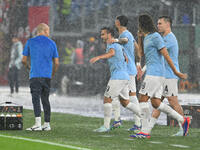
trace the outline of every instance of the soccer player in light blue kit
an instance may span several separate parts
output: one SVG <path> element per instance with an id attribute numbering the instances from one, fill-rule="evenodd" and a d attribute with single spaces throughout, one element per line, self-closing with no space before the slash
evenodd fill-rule
<path id="1" fill-rule="evenodd" d="M 152 18 L 148 15 L 140 15 L 139 18 L 139 23 L 138 42 L 139 48 L 141 52 L 141 56 L 143 53 L 145 56 L 145 63 L 147 67 L 146 71 L 146 75 L 139 92 L 140 94 L 140 99 L 139 99 L 141 111 L 142 111 L 142 127 L 141 132 L 135 135 L 131 135 L 131 137 L 137 137 L 150 138 L 150 129 L 149 125 L 150 113 L 148 101 L 149 97 L 151 100 L 152 106 L 160 111 L 165 113 L 171 116 L 175 119 L 181 124 L 182 124 L 185 131 L 187 132 L 189 126 L 189 122 L 188 118 L 185 118 L 178 113 L 169 106 L 163 103 L 162 102 L 161 100 L 163 92 L 163 87 L 165 79 L 165 66 L 164 57 L 167 62 L 173 71 L 175 75 L 181 78 L 186 79 L 188 75 L 184 74 L 183 74 L 176 70 L 176 68 L 173 63 L 173 62 L 169 56 L 163 39 L 160 34 L 156 32 L 156 29 L 153 23 Z M 142 44 L 141 37 L 144 36 L 143 46 L 144 50 L 144 52 L 141 51 Z"/>
<path id="2" fill-rule="evenodd" d="M 140 116 L 139 111 L 134 108 L 134 104 L 129 101 L 129 94 L 128 81 L 130 80 L 129 75 L 127 71 L 127 58 L 124 52 L 123 53 L 123 48 L 120 44 L 116 43 L 111 43 L 114 38 L 114 30 L 110 28 L 105 27 L 101 29 L 101 37 L 107 44 L 106 53 L 102 55 L 95 57 L 90 60 L 90 63 L 94 63 L 97 61 L 101 59 L 108 59 L 108 62 L 110 69 L 111 76 L 106 89 L 104 96 L 104 125 L 93 131 L 98 132 L 108 132 L 110 129 L 110 123 L 112 115 L 112 101 L 116 101 L 120 100 L 121 104 L 126 108 Z"/>
<path id="3" fill-rule="evenodd" d="M 128 59 L 128 73 L 130 77 L 129 84 L 129 91 L 130 101 L 134 103 L 135 105 L 135 109 L 139 111 L 140 111 L 139 103 L 137 98 L 136 95 L 136 86 L 135 79 L 137 72 L 136 66 L 135 63 L 135 49 L 138 50 L 138 46 L 132 34 L 127 29 L 128 19 L 126 16 L 122 15 L 121 16 L 117 16 L 115 21 L 115 25 L 118 30 L 119 34 L 119 38 L 118 39 L 114 39 L 113 42 L 117 42 L 123 45 L 125 54 L 127 55 Z M 118 127 L 121 125 L 120 114 L 120 106 L 119 101 L 113 101 L 113 108 L 115 119 L 115 120 L 111 128 L 113 128 L 113 129 Z M 130 131 L 139 132 L 139 131 L 141 127 L 141 118 L 135 114 L 134 116 L 135 122 L 133 128 L 129 129 Z"/>
<path id="4" fill-rule="evenodd" d="M 161 33 L 166 45 L 169 55 L 171 58 L 177 70 L 178 72 L 179 70 L 178 57 L 178 53 L 179 49 L 178 48 L 178 44 L 177 40 L 175 36 L 171 31 L 172 19 L 168 16 L 163 16 L 159 17 L 157 25 L 158 29 L 159 32 Z M 175 111 L 177 111 L 180 115 L 184 116 L 183 110 L 180 104 L 179 104 L 177 96 L 178 96 L 178 88 L 177 84 L 178 82 L 178 78 L 174 73 L 166 61 L 165 60 L 165 65 L 166 71 L 165 69 L 165 74 L 164 91 L 162 100 L 165 96 L 167 98 L 169 103 Z M 160 115 L 160 111 L 156 109 L 154 111 L 153 109 L 152 117 L 150 122 L 150 126 L 152 129 L 157 120 Z M 174 136 L 186 136 L 188 132 L 184 132 L 182 127 L 179 123 L 180 129 Z"/>

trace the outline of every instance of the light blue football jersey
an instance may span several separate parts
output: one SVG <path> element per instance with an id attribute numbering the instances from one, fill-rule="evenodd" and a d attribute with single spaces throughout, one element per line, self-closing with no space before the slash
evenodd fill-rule
<path id="1" fill-rule="evenodd" d="M 129 75 L 136 75 L 137 73 L 137 71 L 135 63 L 135 48 L 134 44 L 135 40 L 132 34 L 127 30 L 126 30 L 118 36 L 120 37 L 118 38 L 128 38 L 128 42 L 125 44 L 123 44 L 124 49 L 126 56 L 127 54 L 128 60 L 128 71 Z"/>
<path id="2" fill-rule="evenodd" d="M 178 55 L 179 51 L 178 44 L 177 40 L 175 36 L 171 31 L 170 33 L 165 36 L 163 36 L 163 39 L 164 41 L 169 54 L 169 55 L 171 58 L 176 68 L 176 70 L 180 72 L 178 60 Z M 178 78 L 174 73 L 170 66 L 168 64 L 166 60 L 165 61 L 165 66 L 166 70 L 165 73 L 165 77 L 169 79 L 172 78 L 178 79 Z"/>
<path id="3" fill-rule="evenodd" d="M 111 75 L 110 80 L 129 80 L 129 75 L 127 71 L 127 64 L 125 60 L 125 58 L 123 52 L 123 48 L 120 44 L 116 43 L 112 43 L 114 44 L 108 44 L 106 49 L 106 53 L 107 51 L 108 53 L 111 48 L 115 50 L 115 55 L 112 57 L 108 59 L 109 69 L 110 67 L 110 73 Z"/>
<path id="4" fill-rule="evenodd" d="M 160 52 L 161 49 L 165 47 L 165 44 L 163 39 L 159 33 L 155 32 L 154 33 L 148 34 L 144 39 L 144 47 L 145 61 L 146 61 L 145 63 L 147 67 L 146 71 L 146 75 L 158 76 L 165 77 L 165 69 L 164 58 L 162 54 Z"/>

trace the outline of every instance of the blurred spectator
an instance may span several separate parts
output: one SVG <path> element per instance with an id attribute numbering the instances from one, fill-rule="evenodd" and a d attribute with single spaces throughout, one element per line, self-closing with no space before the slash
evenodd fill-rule
<path id="1" fill-rule="evenodd" d="M 96 37 L 89 37 L 87 42 L 85 45 L 84 49 L 85 61 L 87 63 L 89 62 L 90 58 L 94 57 L 100 54 L 102 54 L 101 49 L 101 45 L 100 45 L 98 40 L 96 39 L 94 38 Z"/>
<path id="2" fill-rule="evenodd" d="M 12 40 L 13 44 L 11 48 L 11 53 L 10 58 L 9 69 L 8 76 L 10 88 L 10 93 L 13 94 L 14 92 L 14 85 L 15 87 L 15 92 L 18 93 L 19 89 L 19 81 L 18 77 L 19 79 L 18 73 L 19 75 L 19 70 L 20 70 L 22 66 L 22 61 L 21 63 L 22 57 L 23 46 L 21 42 L 22 41 L 19 41 L 18 37 L 14 36 L 13 36 Z"/>
<path id="3" fill-rule="evenodd" d="M 29 0 L 28 5 L 31 6 L 45 6 L 50 5 L 50 4 L 49 0 Z"/>
<path id="4" fill-rule="evenodd" d="M 67 19 L 68 19 L 71 12 L 71 6 L 72 0 L 60 0 L 59 2 L 58 0 L 57 8 L 58 14 L 55 15 L 59 16 L 60 15 L 62 21 L 67 21 Z M 58 20 L 58 18 L 55 18 L 55 20 Z"/>
<path id="5" fill-rule="evenodd" d="M 185 13 L 182 18 L 182 20 L 183 24 L 190 24 L 190 19 L 189 15 Z"/>
<path id="6" fill-rule="evenodd" d="M 77 40 L 77 45 L 75 51 L 75 57 L 74 55 L 75 60 L 74 58 L 75 64 L 83 64 L 84 62 L 83 49 L 84 45 L 83 41 L 79 40 Z"/>
<path id="7" fill-rule="evenodd" d="M 72 64 L 74 61 L 74 54 L 75 48 L 72 46 L 70 42 L 66 42 L 66 46 L 64 50 L 65 55 L 63 60 L 63 64 Z"/>
<path id="8" fill-rule="evenodd" d="M 86 16 L 90 15 L 90 13 L 94 12 L 96 7 L 95 8 L 95 4 L 96 6 L 95 1 L 90 0 L 86 0 L 85 5 L 86 6 L 86 10 L 85 14 Z M 101 0 L 100 1 L 100 5 L 98 6 L 102 7 L 103 3 L 101 3 Z"/>
<path id="9" fill-rule="evenodd" d="M 81 1 L 83 0 L 72 0 L 71 3 L 71 20 L 75 20 L 76 18 L 81 16 L 81 6 L 82 2 Z"/>

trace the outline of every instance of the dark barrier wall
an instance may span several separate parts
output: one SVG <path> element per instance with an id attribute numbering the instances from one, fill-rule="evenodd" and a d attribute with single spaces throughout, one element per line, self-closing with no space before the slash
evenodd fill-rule
<path id="1" fill-rule="evenodd" d="M 109 70 L 107 64 L 103 63 L 92 64 L 94 65 L 86 64 L 78 65 L 73 64 L 69 65 L 60 65 L 60 66 L 56 75 L 53 79 L 52 82 L 52 87 L 56 88 L 60 94 L 65 93 L 69 95 L 74 95 L 78 96 L 85 95 L 94 95 L 99 93 L 103 93 L 106 87 L 106 85 L 109 79 Z"/>

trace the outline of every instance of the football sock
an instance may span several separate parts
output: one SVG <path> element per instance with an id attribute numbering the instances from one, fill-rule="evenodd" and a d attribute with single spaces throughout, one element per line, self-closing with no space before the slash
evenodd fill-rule
<path id="1" fill-rule="evenodd" d="M 104 125 L 108 130 L 110 128 L 110 124 L 112 113 L 112 104 L 110 103 L 105 103 L 104 106 Z"/>
<path id="2" fill-rule="evenodd" d="M 135 106 L 136 107 L 138 108 L 136 109 L 140 109 L 139 102 L 136 96 L 130 96 L 130 100 Z M 139 128 L 141 125 L 141 119 L 138 115 L 134 114 L 135 126 L 136 124 Z M 141 110 L 140 111 L 141 113 Z"/>
<path id="3" fill-rule="evenodd" d="M 141 131 L 145 133 L 149 133 L 149 126 L 150 112 L 149 106 L 148 102 L 143 102 L 139 103 L 141 109 L 142 123 L 142 127 Z"/>
<path id="4" fill-rule="evenodd" d="M 182 116 L 174 110 L 169 106 L 168 105 L 161 102 L 160 107 L 159 105 L 158 110 L 162 111 L 163 112 L 177 120 L 178 122 L 183 123 L 184 121 L 184 117 Z"/>
<path id="5" fill-rule="evenodd" d="M 120 103 L 119 98 L 115 98 L 117 99 L 113 99 L 112 104 L 113 109 L 114 119 L 115 121 L 119 121 L 120 119 Z"/>

